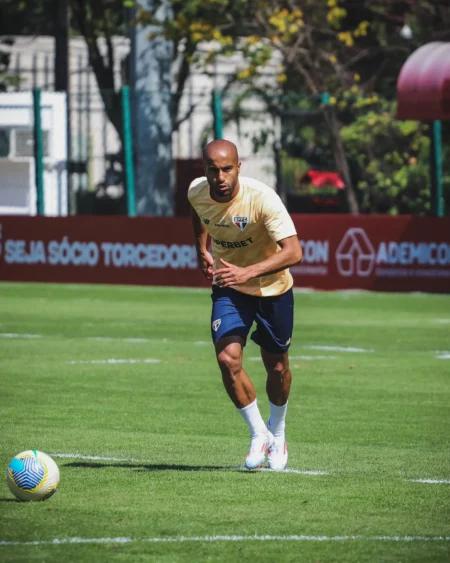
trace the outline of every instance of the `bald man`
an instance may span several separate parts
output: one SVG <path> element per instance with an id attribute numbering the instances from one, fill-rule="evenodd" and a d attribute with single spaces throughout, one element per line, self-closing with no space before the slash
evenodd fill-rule
<path id="1" fill-rule="evenodd" d="M 254 179 L 239 176 L 241 166 L 236 145 L 224 139 L 208 143 L 203 152 L 205 176 L 194 180 L 189 187 L 188 196 L 192 209 L 192 221 L 199 265 L 206 278 L 212 281 L 212 301 L 211 334 L 224 385 L 229 396 L 250 429 L 251 441 L 245 464 L 248 469 L 260 468 L 264 464 L 267 453 L 269 467 L 274 470 L 286 469 L 288 455 L 285 434 L 285 421 L 291 382 L 288 353 L 292 335 L 294 306 L 292 287 L 294 282 L 288 268 L 301 261 L 302 252 L 293 222 L 281 200 L 273 189 Z M 254 386 L 242 365 L 244 347 L 253 322 L 257 327 L 250 337 L 260 347 L 261 355 L 267 374 L 266 389 L 269 401 L 270 415 L 267 426 L 262 417 L 258 405 Z M 211 238 L 212 256 L 208 250 L 208 239 Z"/>

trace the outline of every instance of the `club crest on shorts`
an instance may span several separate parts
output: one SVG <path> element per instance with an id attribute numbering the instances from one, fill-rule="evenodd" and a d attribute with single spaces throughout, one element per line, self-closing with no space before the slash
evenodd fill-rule
<path id="1" fill-rule="evenodd" d="M 244 230 L 248 223 L 248 217 L 246 216 L 234 216 L 233 218 L 233 222 L 236 227 L 237 227 L 242 231 Z"/>
<path id="2" fill-rule="evenodd" d="M 218 320 L 214 320 L 212 324 L 212 328 L 216 333 L 221 324 L 221 319 L 216 319 Z"/>

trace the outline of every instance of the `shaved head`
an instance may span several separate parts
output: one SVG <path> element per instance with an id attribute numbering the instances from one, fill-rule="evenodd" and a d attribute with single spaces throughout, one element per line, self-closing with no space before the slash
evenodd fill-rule
<path id="1" fill-rule="evenodd" d="M 234 198 L 240 189 L 238 176 L 240 171 L 241 162 L 240 164 L 237 148 L 232 142 L 225 140 L 215 140 L 206 145 L 203 151 L 203 156 L 205 172 L 210 188 L 210 196 L 216 201 L 224 203 Z"/>
<path id="2" fill-rule="evenodd" d="M 215 140 L 206 145 L 203 151 L 203 158 L 206 160 L 213 159 L 218 156 L 228 157 L 234 159 L 237 163 L 239 159 L 237 148 L 235 144 L 229 141 L 225 140 Z"/>

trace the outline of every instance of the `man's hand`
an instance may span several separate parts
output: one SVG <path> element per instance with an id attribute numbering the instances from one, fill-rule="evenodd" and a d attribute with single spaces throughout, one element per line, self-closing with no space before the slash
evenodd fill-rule
<path id="1" fill-rule="evenodd" d="M 220 258 L 220 261 L 224 267 L 219 269 L 214 272 L 214 283 L 220 287 L 224 287 L 224 288 L 236 285 L 240 285 L 248 281 L 251 277 L 248 268 L 240 267 L 234 265 L 227 262 Z"/>
<path id="2" fill-rule="evenodd" d="M 198 260 L 200 269 L 204 276 L 209 280 L 213 280 L 213 268 L 214 260 L 212 256 L 207 250 L 203 252 L 198 254 Z"/>

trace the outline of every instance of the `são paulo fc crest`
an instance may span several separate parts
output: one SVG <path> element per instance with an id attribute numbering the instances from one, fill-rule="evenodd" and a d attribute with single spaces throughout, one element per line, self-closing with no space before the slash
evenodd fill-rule
<path id="1" fill-rule="evenodd" d="M 246 215 L 245 217 L 241 216 L 234 216 L 233 218 L 233 222 L 236 227 L 237 227 L 242 231 L 244 230 L 248 223 L 248 218 Z"/>

